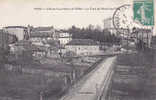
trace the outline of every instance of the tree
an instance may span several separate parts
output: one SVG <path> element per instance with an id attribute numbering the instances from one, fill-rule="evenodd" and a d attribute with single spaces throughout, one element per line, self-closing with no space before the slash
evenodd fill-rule
<path id="1" fill-rule="evenodd" d="M 4 65 L 5 64 L 8 62 L 9 50 L 9 46 L 6 47 L 8 48 L 4 48 L 0 47 L 0 67 L 2 68 Z"/>
<path id="2" fill-rule="evenodd" d="M 14 43 L 18 41 L 18 39 L 16 35 L 12 35 L 12 39 L 11 43 Z"/>
<path id="3" fill-rule="evenodd" d="M 8 35 L 10 34 L 3 32 L 5 31 L 0 31 L 0 67 L 2 68 L 3 67 L 6 62 L 7 64 L 9 52 L 10 49 L 8 45 L 8 37 L 9 39 Z"/>
<path id="4" fill-rule="evenodd" d="M 120 42 L 120 38 L 115 36 L 114 34 L 110 34 L 112 33 L 107 29 L 102 30 L 102 29 L 98 24 L 95 28 L 94 26 L 90 24 L 88 27 L 84 28 L 78 28 L 75 26 L 73 26 L 67 30 L 67 32 L 71 33 L 74 39 L 90 39 L 101 42 L 114 43 L 118 43 Z"/>
<path id="5" fill-rule="evenodd" d="M 89 25 L 87 28 L 90 30 L 94 30 L 94 25 L 90 24 Z"/>

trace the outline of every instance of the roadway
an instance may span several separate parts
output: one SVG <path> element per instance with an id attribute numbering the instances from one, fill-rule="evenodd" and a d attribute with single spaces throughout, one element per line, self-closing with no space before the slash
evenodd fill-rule
<path id="1" fill-rule="evenodd" d="M 98 64 L 96 68 L 87 75 L 76 85 L 68 92 L 70 93 L 68 93 L 59 100 L 97 100 L 97 98 L 98 98 L 101 91 L 104 91 L 99 89 L 105 84 L 105 81 L 108 76 L 107 74 L 112 70 L 112 66 L 116 58 L 117 57 L 110 57 L 104 60 L 100 63 Z"/>

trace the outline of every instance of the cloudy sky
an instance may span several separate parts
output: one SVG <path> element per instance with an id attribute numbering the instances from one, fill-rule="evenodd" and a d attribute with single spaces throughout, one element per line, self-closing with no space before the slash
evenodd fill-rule
<path id="1" fill-rule="evenodd" d="M 89 25 L 90 24 L 103 26 L 102 20 L 109 17 L 112 17 L 114 10 L 112 9 L 107 9 L 98 11 L 92 10 L 74 10 L 42 10 L 47 8 L 91 8 L 89 7 L 96 8 L 115 8 L 120 6 L 124 4 L 131 4 L 133 0 L 0 0 L 0 27 L 2 27 L 12 25 L 19 25 L 26 26 L 29 24 L 35 26 L 53 26 L 57 28 L 68 28 L 72 26 L 73 25 L 80 27 L 85 27 Z M 40 10 L 34 8 L 36 8 L 43 8 Z"/>

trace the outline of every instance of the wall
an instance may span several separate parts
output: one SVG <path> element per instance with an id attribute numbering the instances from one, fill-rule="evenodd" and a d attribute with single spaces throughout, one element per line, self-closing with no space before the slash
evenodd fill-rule
<path id="1" fill-rule="evenodd" d="M 79 55 L 93 55 L 101 53 L 100 52 L 99 46 L 95 45 L 90 46 L 86 45 L 67 45 L 65 48 L 70 51 L 72 51 Z"/>
<path id="2" fill-rule="evenodd" d="M 62 37 L 59 38 L 60 44 L 64 45 L 68 43 L 73 39 L 69 37 L 63 38 L 64 37 L 60 38 Z"/>
<path id="3" fill-rule="evenodd" d="M 5 28 L 4 30 L 9 33 L 17 36 L 18 40 L 23 40 L 24 39 L 24 35 L 25 33 L 23 28 Z"/>

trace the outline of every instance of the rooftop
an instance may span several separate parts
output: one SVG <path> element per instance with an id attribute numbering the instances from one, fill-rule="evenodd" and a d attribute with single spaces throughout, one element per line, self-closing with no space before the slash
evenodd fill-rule
<path id="1" fill-rule="evenodd" d="M 99 43 L 93 40 L 89 39 L 74 39 L 67 44 L 68 45 L 98 45 Z"/>
<path id="2" fill-rule="evenodd" d="M 51 27 L 53 26 L 49 27 L 39 27 L 33 28 L 32 32 L 33 31 L 49 31 L 55 28 Z"/>
<path id="3" fill-rule="evenodd" d="M 35 32 L 31 32 L 30 37 L 50 37 L 51 35 L 51 34 L 47 32 L 43 32 L 33 31 Z"/>
<path id="4" fill-rule="evenodd" d="M 28 27 L 20 26 L 8 26 L 3 28 L 25 28 L 26 29 Z"/>

